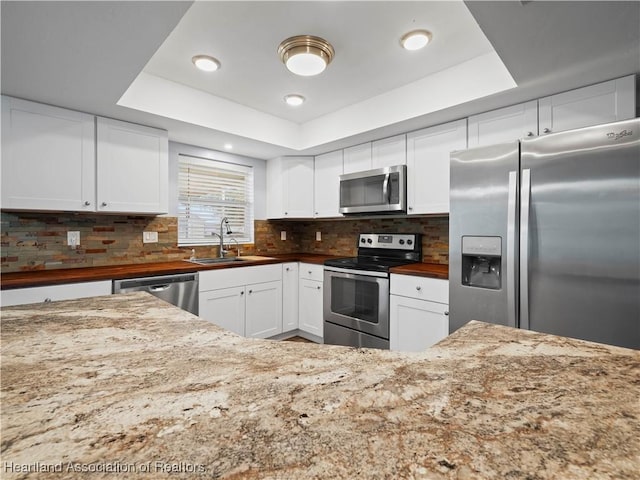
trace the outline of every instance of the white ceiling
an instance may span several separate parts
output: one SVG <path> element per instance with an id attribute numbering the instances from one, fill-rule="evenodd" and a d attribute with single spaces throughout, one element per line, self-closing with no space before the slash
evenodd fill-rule
<path id="1" fill-rule="evenodd" d="M 139 2 L 2 2 L 2 93 L 125 120 L 166 128 L 172 140 L 215 149 L 230 141 L 236 153 L 265 159 L 288 154 L 314 154 L 459 118 L 493 108 L 640 71 L 640 2 L 516 2 L 269 2 Z M 300 79 L 287 72 L 275 53 L 280 41 L 294 34 L 315 34 L 328 39 L 336 48 L 336 59 L 321 76 Z M 422 52 L 405 52 L 397 46 L 398 37 L 415 26 L 433 30 L 435 42 Z M 208 76 L 192 68 L 190 57 L 206 52 L 222 60 L 222 70 Z M 281 97 L 293 92 L 305 94 L 309 101 L 298 111 L 284 106 Z M 502 62 L 518 86 L 506 91 L 509 83 Z M 384 58 L 389 67 L 382 69 L 376 59 Z M 491 65 L 496 75 L 486 72 Z"/>

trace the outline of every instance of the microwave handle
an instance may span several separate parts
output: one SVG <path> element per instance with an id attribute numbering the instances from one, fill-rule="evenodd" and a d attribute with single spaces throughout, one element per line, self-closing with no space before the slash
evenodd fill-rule
<path id="1" fill-rule="evenodd" d="M 391 196 L 390 187 L 390 181 L 389 183 L 390 178 L 390 174 L 387 173 L 383 182 L 383 198 L 385 198 L 388 204 L 390 201 Z"/>

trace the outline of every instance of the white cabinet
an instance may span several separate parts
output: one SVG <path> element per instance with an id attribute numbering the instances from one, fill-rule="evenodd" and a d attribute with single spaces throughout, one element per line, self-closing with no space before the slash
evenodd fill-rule
<path id="1" fill-rule="evenodd" d="M 199 273 L 200 284 L 199 299 L 199 316 L 233 332 L 246 336 L 260 338 L 270 337 L 282 332 L 282 265 L 265 265 L 205 271 Z"/>
<path id="2" fill-rule="evenodd" d="M 303 331 L 319 337 L 323 337 L 323 281 L 324 269 L 322 265 L 300 263 L 299 304 L 299 329 Z"/>
<path id="3" fill-rule="evenodd" d="M 449 213 L 449 160 L 451 151 L 465 149 L 467 140 L 466 119 L 428 128 L 407 134 L 407 201 L 409 214 Z"/>
<path id="4" fill-rule="evenodd" d="M 299 264 L 296 262 L 290 262 L 282 265 L 282 330 L 285 332 L 298 329 L 299 289 Z"/>
<path id="5" fill-rule="evenodd" d="M 199 292 L 199 316 L 214 323 L 219 326 L 243 336 L 245 335 L 245 286 L 240 286 Z"/>
<path id="6" fill-rule="evenodd" d="M 538 136 L 538 107 L 537 100 L 527 102 L 472 116 L 468 120 L 468 148 L 515 141 L 521 138 Z"/>
<path id="7" fill-rule="evenodd" d="M 166 131 L 105 118 L 97 118 L 97 210 L 104 212 L 166 213 L 168 209 L 168 137 Z"/>
<path id="8" fill-rule="evenodd" d="M 91 115 L 3 96 L 2 101 L 2 207 L 8 209 L 46 211 L 111 212 L 151 214 L 167 213 L 168 209 L 168 139 L 166 131 L 102 118 L 97 119 Z"/>
<path id="9" fill-rule="evenodd" d="M 344 158 L 343 159 L 343 170 L 345 174 L 369 170 L 372 169 L 372 145 L 370 141 L 366 143 L 343 149 Z"/>
<path id="10" fill-rule="evenodd" d="M 329 217 L 339 217 L 339 196 L 340 192 L 339 177 L 343 172 L 343 151 L 341 150 L 321 155 L 315 157 L 314 164 L 314 217 L 318 218 Z"/>
<path id="11" fill-rule="evenodd" d="M 314 157 L 280 157 L 267 161 L 267 218 L 312 218 L 314 197 L 313 193 L 314 183 Z"/>
<path id="12" fill-rule="evenodd" d="M 390 349 L 397 351 L 422 351 L 446 337 L 449 331 L 448 302 L 448 281 L 444 280 L 413 276 L 392 274 L 390 281 Z"/>
<path id="13" fill-rule="evenodd" d="M 27 210 L 95 211 L 95 125 L 93 116 L 78 112 L 3 96 L 2 101 L 2 208 Z"/>
<path id="14" fill-rule="evenodd" d="M 110 295 L 112 290 L 112 282 L 108 280 L 106 281 L 87 282 L 68 284 L 3 290 L 0 293 L 0 305 L 7 306 L 38 303 L 91 297 L 95 296 Z"/>
<path id="15" fill-rule="evenodd" d="M 406 135 L 403 134 L 383 139 L 372 142 L 372 160 L 371 164 L 373 169 L 406 164 Z"/>
<path id="16" fill-rule="evenodd" d="M 625 77 L 569 91 L 539 99 L 539 130 L 541 135 L 554 132 L 628 119 L 635 117 L 635 75 L 630 75 Z"/>

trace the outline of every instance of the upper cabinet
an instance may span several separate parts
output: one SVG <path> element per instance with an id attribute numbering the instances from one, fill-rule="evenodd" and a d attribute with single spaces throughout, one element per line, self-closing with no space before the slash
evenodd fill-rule
<path id="1" fill-rule="evenodd" d="M 530 137 L 538 135 L 538 107 L 537 100 L 528 102 L 468 117 L 468 147 L 470 148 L 514 141 L 519 138 Z"/>
<path id="2" fill-rule="evenodd" d="M 95 211 L 95 128 L 94 117 L 87 114 L 3 96 L 2 101 L 2 209 L 90 211 Z"/>
<path id="3" fill-rule="evenodd" d="M 593 125 L 635 118 L 635 74 L 621 78 L 565 92 L 539 99 L 539 131 L 540 135 Z"/>
<path id="4" fill-rule="evenodd" d="M 159 214 L 168 212 L 168 140 L 166 131 L 101 118 L 97 118 L 97 143 L 96 138 L 96 117 L 87 114 L 2 96 L 2 208 L 18 210 L 133 213 L 140 214 Z"/>
<path id="5" fill-rule="evenodd" d="M 409 214 L 426 214 L 449 213 L 449 167 L 450 151 L 467 149 L 467 123 L 465 119 L 427 128 L 407 134 L 407 202 Z"/>
<path id="6" fill-rule="evenodd" d="M 387 138 L 372 142 L 372 168 L 374 169 L 398 165 L 406 164 L 406 136 L 405 134 Z"/>
<path id="7" fill-rule="evenodd" d="M 314 198 L 313 194 L 314 184 L 314 157 L 278 157 L 267 162 L 267 218 L 313 218 L 313 206 Z"/>
<path id="8" fill-rule="evenodd" d="M 314 164 L 314 217 L 318 218 L 335 217 L 340 217 L 339 208 L 339 176 L 343 174 L 343 151 L 340 150 L 321 155 L 315 157 Z"/>
<path id="9" fill-rule="evenodd" d="M 104 118 L 97 118 L 97 211 L 110 212 L 162 213 L 168 211 L 168 139 L 166 131 Z"/>
<path id="10" fill-rule="evenodd" d="M 343 153 L 344 157 L 343 158 L 344 165 L 343 172 L 346 174 L 362 171 L 370 170 L 372 167 L 372 146 L 371 142 L 343 149 Z"/>

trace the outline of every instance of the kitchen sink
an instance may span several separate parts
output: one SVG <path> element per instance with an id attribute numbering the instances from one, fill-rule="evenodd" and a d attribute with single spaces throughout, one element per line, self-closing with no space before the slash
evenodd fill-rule
<path id="1" fill-rule="evenodd" d="M 218 257 L 214 258 L 198 258 L 186 260 L 186 261 L 202 265 L 207 265 L 225 263 L 229 263 L 246 261 L 246 259 L 235 257 L 221 258 Z"/>

